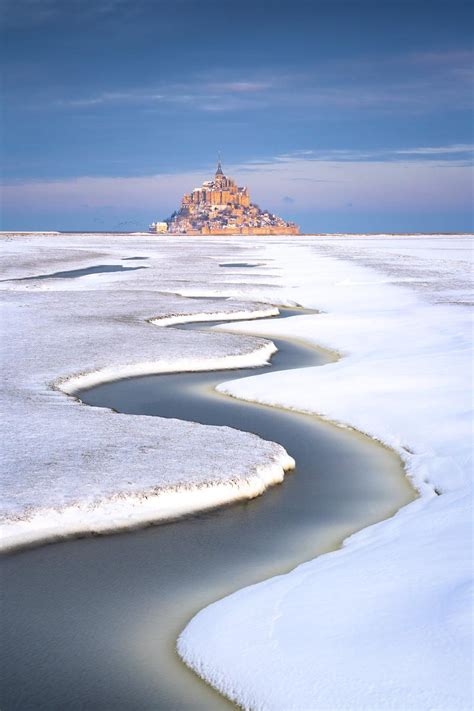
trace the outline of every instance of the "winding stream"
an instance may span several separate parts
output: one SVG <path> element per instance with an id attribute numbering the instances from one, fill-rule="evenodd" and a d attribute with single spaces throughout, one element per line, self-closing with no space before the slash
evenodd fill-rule
<path id="1" fill-rule="evenodd" d="M 354 431 L 337 427 L 312 416 L 235 400 L 213 391 L 218 383 L 264 372 L 265 368 L 138 377 L 101 385 L 81 393 L 80 398 L 88 404 L 114 408 L 120 412 L 176 417 L 208 424 L 223 424 L 249 431 L 282 444 L 296 460 L 297 469 L 285 476 L 285 482 L 253 500 L 197 515 L 172 523 L 110 536 L 67 541 L 5 556 L 1 563 L 4 590 L 2 664 L 4 671 L 2 709 L 63 709 L 125 710 L 223 709 L 233 707 L 184 666 L 175 652 L 176 638 L 192 616 L 209 603 L 237 589 L 291 569 L 299 563 L 335 548 L 348 534 L 391 515 L 415 497 L 396 454 Z M 316 349 L 289 340 L 273 339 L 279 350 L 272 360 L 272 370 L 323 365 L 328 358 Z M 281 317 L 304 312 L 282 309 Z"/>

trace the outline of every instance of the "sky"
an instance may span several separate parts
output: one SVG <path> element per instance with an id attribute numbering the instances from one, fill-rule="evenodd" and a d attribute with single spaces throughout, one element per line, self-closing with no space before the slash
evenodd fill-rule
<path id="1" fill-rule="evenodd" d="M 212 176 L 219 151 L 225 173 L 249 188 L 252 201 L 301 226 L 304 232 L 443 232 L 472 230 L 473 81 L 472 4 L 456 0 L 97 0 L 4 0 L 1 6 L 2 102 L 2 230 L 143 230 L 154 220 L 167 218 L 179 204 L 182 195 Z"/>

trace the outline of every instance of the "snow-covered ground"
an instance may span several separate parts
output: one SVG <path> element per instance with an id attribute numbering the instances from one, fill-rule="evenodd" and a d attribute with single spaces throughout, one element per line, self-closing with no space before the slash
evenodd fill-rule
<path id="1" fill-rule="evenodd" d="M 345 542 L 343 549 L 307 563 L 288 574 L 240 591 L 208 607 L 194 618 L 179 639 L 179 654 L 204 678 L 246 708 L 283 710 L 384 709 L 410 710 L 431 709 L 455 710 L 471 708 L 472 620 L 472 480 L 472 326 L 469 289 L 472 243 L 469 237 L 436 237 L 316 239 L 297 244 L 271 243 L 259 250 L 258 259 L 270 258 L 278 266 L 285 295 L 324 314 L 257 325 L 258 333 L 285 334 L 338 350 L 344 357 L 326 367 L 266 374 L 222 385 L 219 389 L 239 397 L 309 411 L 351 425 L 383 441 L 399 452 L 422 496 L 390 520 L 366 529 Z M 245 331 L 252 334 L 256 324 L 248 324 Z"/>
<path id="2" fill-rule="evenodd" d="M 341 360 L 323 367 L 264 374 L 222 385 L 221 389 L 244 398 L 305 410 L 356 427 L 398 450 L 422 496 L 391 519 L 356 534 L 338 551 L 309 562 L 289 573 L 241 591 L 206 608 L 191 621 L 179 639 L 179 653 L 199 674 L 244 707 L 280 711 L 326 711 L 338 709 L 454 710 L 470 708 L 471 612 L 469 593 L 472 573 L 471 524 L 471 323 L 469 288 L 472 240 L 466 236 L 250 238 L 236 239 L 74 235 L 3 237 L 8 279 L 104 264 L 147 266 L 142 270 L 65 279 L 0 282 L 5 298 L 5 434 L 12 445 L 5 448 L 7 527 L 13 536 L 40 538 L 43 511 L 60 510 L 64 515 L 53 534 L 70 526 L 67 514 L 90 512 L 92 527 L 108 521 L 110 527 L 163 516 L 155 494 L 172 515 L 206 503 L 198 497 L 217 492 L 215 502 L 260 492 L 270 480 L 280 479 L 288 462 L 283 449 L 242 432 L 154 418 L 130 417 L 83 406 L 56 389 L 78 387 L 75 378 L 94 373 L 89 383 L 118 374 L 234 364 L 237 357 L 262 362 L 271 349 L 252 339 L 253 332 L 301 338 L 341 353 Z M 147 322 L 160 316 L 264 309 L 263 304 L 301 304 L 324 313 L 274 321 L 247 322 L 245 336 L 167 330 Z M 184 300 L 177 293 L 206 297 L 229 296 L 233 301 Z M 221 267 L 227 262 L 256 263 L 251 269 Z"/>
<path id="3" fill-rule="evenodd" d="M 137 242 L 126 238 L 48 238 L 42 237 L 5 239 L 3 246 L 4 278 L 19 279 L 0 282 L 2 292 L 2 485 L 3 499 L 0 529 L 0 548 L 9 549 L 36 541 L 51 540 L 73 534 L 108 531 L 165 519 L 242 498 L 250 498 L 262 493 L 269 485 L 280 482 L 293 461 L 280 446 L 243 432 L 166 419 L 127 416 L 84 405 L 63 393 L 110 379 L 143 373 L 237 367 L 265 363 L 275 347 L 251 337 L 200 333 L 160 328 L 161 319 L 182 315 L 228 313 L 230 318 L 277 313 L 277 308 L 249 303 L 187 299 L 158 293 L 161 285 L 175 286 L 167 274 L 178 280 L 188 267 L 204 278 L 217 266 L 197 253 L 189 261 L 183 253 L 177 266 L 172 265 L 177 245 L 172 245 L 170 258 L 163 257 L 155 242 L 149 239 L 134 248 L 146 252 L 147 260 L 136 260 L 136 266 L 147 264 L 147 269 L 118 273 L 96 274 L 75 279 L 21 280 L 26 277 L 113 262 L 130 266 L 128 244 Z M 113 241 L 112 255 L 93 248 Z"/>

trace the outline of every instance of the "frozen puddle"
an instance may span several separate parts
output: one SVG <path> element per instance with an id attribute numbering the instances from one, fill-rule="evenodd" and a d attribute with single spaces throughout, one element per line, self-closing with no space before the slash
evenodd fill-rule
<path id="1" fill-rule="evenodd" d="M 285 482 L 253 500 L 147 529 L 110 536 L 63 542 L 6 556 L 1 563 L 4 584 L 2 665 L 5 671 L 2 710 L 21 709 L 195 709 L 211 711 L 232 706 L 183 665 L 175 651 L 177 637 L 192 616 L 208 604 L 237 589 L 291 569 L 299 563 L 335 548 L 346 535 L 391 515 L 415 497 L 396 455 L 364 436 L 299 413 L 238 401 L 215 392 L 213 387 L 222 382 L 263 372 L 266 368 L 139 377 L 98 386 L 81 394 L 81 399 L 91 405 L 110 407 L 122 412 L 175 417 L 210 424 L 223 424 L 250 431 L 282 444 L 296 460 L 296 471 L 285 476 Z M 324 365 L 327 356 L 300 343 L 273 338 L 280 351 L 272 358 L 272 370 Z M 294 315 L 294 310 L 283 310 L 282 316 Z"/>
<path id="2" fill-rule="evenodd" d="M 234 268 L 250 268 L 260 266 L 265 266 L 262 264 L 254 263 L 238 262 L 234 262 L 232 263 L 222 263 L 218 265 L 221 267 Z"/>
<path id="3" fill-rule="evenodd" d="M 76 278 L 93 274 L 112 272 L 117 272 L 132 271 L 147 268 L 142 266 L 132 267 L 125 267 L 121 265 L 97 265 L 86 268 L 54 272 L 55 273 L 45 274 L 15 279 L 11 279 L 10 281 L 23 281 L 48 279 L 71 278 Z"/>

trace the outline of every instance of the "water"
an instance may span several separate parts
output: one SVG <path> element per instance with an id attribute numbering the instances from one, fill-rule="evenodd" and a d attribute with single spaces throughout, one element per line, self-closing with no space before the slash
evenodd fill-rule
<path id="1" fill-rule="evenodd" d="M 142 269 L 147 267 L 125 267 L 121 265 L 97 265 L 86 268 L 62 271 L 52 273 L 20 278 L 10 280 L 13 281 L 22 281 L 47 279 L 66 278 L 76 278 L 89 275 L 110 272 L 121 272 Z"/>
<path id="2" fill-rule="evenodd" d="M 293 568 L 297 564 L 336 547 L 346 535 L 390 515 L 415 497 L 396 455 L 360 434 L 322 422 L 315 417 L 237 401 L 212 392 L 217 383 L 255 373 L 255 368 L 214 373 L 191 373 L 135 378 L 99 386 L 81 394 L 83 401 L 128 412 L 178 417 L 210 424 L 226 424 L 253 432 L 282 444 L 297 461 L 297 469 L 258 499 L 135 532 L 59 543 L 6 556 L 2 562 L 3 588 L 3 667 L 5 674 L 2 709 L 95 709 L 159 710 L 192 709 L 211 711 L 233 707 L 183 665 L 175 653 L 175 640 L 187 622 L 200 608 L 239 588 Z M 327 356 L 300 343 L 276 339 L 279 352 L 273 357 L 273 370 L 322 364 Z"/>
<path id="3" fill-rule="evenodd" d="M 260 266 L 262 266 L 262 264 L 251 263 L 243 262 L 235 262 L 233 263 L 223 263 L 219 264 L 220 267 L 235 268 L 250 268 Z"/>

